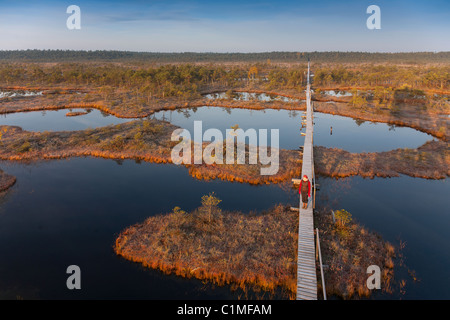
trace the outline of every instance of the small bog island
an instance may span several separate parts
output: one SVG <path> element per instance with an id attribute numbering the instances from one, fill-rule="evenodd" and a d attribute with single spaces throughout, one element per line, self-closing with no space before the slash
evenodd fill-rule
<path id="1" fill-rule="evenodd" d="M 288 206 L 278 205 L 263 213 L 230 212 L 221 210 L 219 206 L 220 200 L 213 193 L 202 197 L 202 205 L 191 212 L 186 212 L 179 207 L 175 207 L 172 212 L 151 217 L 143 222 L 129 227 L 122 231 L 116 240 L 114 248 L 115 252 L 126 259 L 142 264 L 146 267 L 159 270 L 167 274 L 175 274 L 182 277 L 209 280 L 218 285 L 230 285 L 232 289 L 238 289 L 268 292 L 278 297 L 295 299 L 297 284 L 296 280 L 298 232 L 298 212 L 291 211 Z M 320 233 L 324 264 L 330 265 L 325 274 L 327 293 L 342 298 L 367 297 L 371 295 L 366 285 L 366 266 L 372 264 L 383 266 L 383 290 L 389 292 L 392 288 L 395 251 L 394 246 L 382 240 L 382 238 L 353 222 L 350 213 L 340 209 L 335 215 L 336 219 L 334 224 L 330 212 L 322 211 L 317 213 L 316 218 Z"/>
<path id="2" fill-rule="evenodd" d="M 71 111 L 66 113 L 66 117 L 74 117 L 88 114 L 88 112 L 86 111 Z"/>

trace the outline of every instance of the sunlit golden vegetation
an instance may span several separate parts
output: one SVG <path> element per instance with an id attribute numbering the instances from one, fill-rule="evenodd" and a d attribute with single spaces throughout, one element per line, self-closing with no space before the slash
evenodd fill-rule
<path id="1" fill-rule="evenodd" d="M 219 285 L 229 284 L 232 289 L 275 291 L 281 292 L 281 298 L 294 298 L 296 293 L 297 252 L 298 230 L 298 213 L 292 211 L 287 207 L 279 205 L 263 213 L 226 212 L 220 209 L 220 200 L 213 194 L 202 196 L 202 205 L 191 212 L 186 212 L 179 207 L 175 207 L 172 212 L 151 217 L 143 222 L 129 227 L 120 233 L 116 240 L 114 249 L 117 254 L 127 259 L 167 273 L 189 278 L 205 279 Z M 350 299 L 355 295 L 366 296 L 370 293 L 362 288 L 362 284 L 367 278 L 366 271 L 367 263 L 379 263 L 383 268 L 383 283 L 391 283 L 393 274 L 393 265 L 387 262 L 394 259 L 395 250 L 393 246 L 383 242 L 381 238 L 369 232 L 349 219 L 335 225 L 323 217 L 318 225 L 321 231 L 321 244 L 325 261 L 332 266 L 326 273 L 327 287 L 328 294 Z M 320 212 L 324 216 L 330 212 Z"/>

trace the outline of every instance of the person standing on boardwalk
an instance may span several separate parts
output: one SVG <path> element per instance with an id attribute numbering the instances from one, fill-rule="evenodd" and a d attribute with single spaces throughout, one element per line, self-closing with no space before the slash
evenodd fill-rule
<path id="1" fill-rule="evenodd" d="M 301 179 L 299 190 L 299 194 L 301 194 L 303 206 L 303 209 L 306 209 L 308 205 L 308 200 L 310 196 L 311 198 L 311 184 L 307 176 L 308 175 L 304 175 L 302 181 Z"/>

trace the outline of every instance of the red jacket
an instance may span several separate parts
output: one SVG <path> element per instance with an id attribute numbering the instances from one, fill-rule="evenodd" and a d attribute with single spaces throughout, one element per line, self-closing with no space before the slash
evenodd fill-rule
<path id="1" fill-rule="evenodd" d="M 311 184 L 309 180 L 307 180 L 308 184 L 308 197 L 311 197 Z M 304 182 L 303 178 L 300 183 L 299 190 L 299 194 L 301 194 L 302 184 Z"/>

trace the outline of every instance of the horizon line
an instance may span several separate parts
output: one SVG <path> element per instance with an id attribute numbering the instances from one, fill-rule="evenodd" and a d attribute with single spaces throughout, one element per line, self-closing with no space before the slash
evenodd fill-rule
<path id="1" fill-rule="evenodd" d="M 327 50 L 301 51 L 254 51 L 250 52 L 234 51 L 223 52 L 215 51 L 137 51 L 129 50 L 107 49 L 41 49 L 34 49 L 0 49 L 0 52 L 27 51 L 59 51 L 82 52 L 115 52 L 138 53 L 147 53 L 170 54 L 184 54 L 188 53 L 192 54 L 250 54 L 273 53 L 340 53 L 351 53 L 386 54 L 416 53 L 431 53 L 435 54 L 440 53 L 450 53 L 450 51 L 353 51 Z"/>

